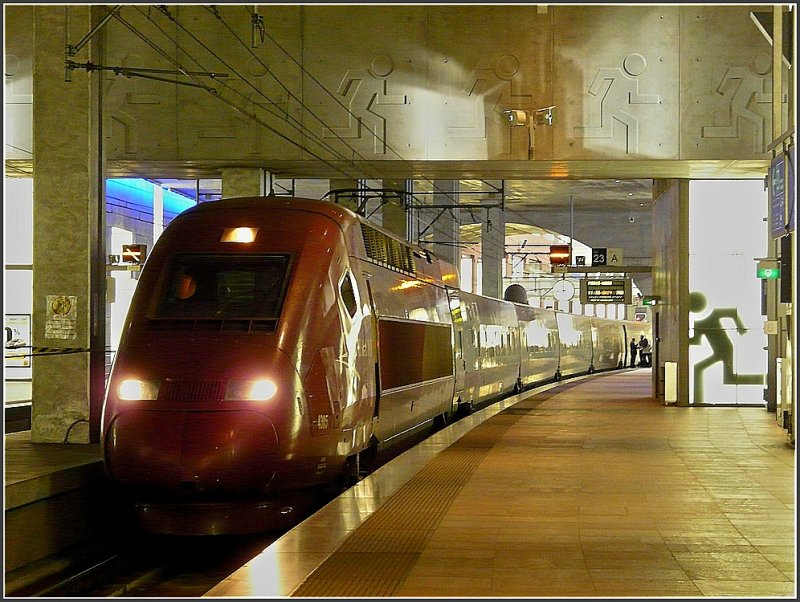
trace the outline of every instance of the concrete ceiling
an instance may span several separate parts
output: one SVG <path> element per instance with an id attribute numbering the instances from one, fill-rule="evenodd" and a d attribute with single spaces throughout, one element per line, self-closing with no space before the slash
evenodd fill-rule
<path id="1" fill-rule="evenodd" d="M 113 161 L 107 165 L 107 177 L 142 177 L 161 181 L 177 190 L 185 189 L 193 197 L 200 179 L 202 193 L 218 198 L 221 170 L 225 167 L 258 167 L 267 169 L 278 179 L 318 179 L 367 178 L 375 180 L 388 179 L 413 179 L 419 181 L 459 179 L 462 191 L 488 190 L 484 182 L 504 187 L 506 207 L 515 211 L 563 209 L 573 203 L 576 208 L 613 212 L 622 212 L 646 206 L 652 201 L 652 183 L 654 178 L 727 179 L 762 179 L 768 168 L 767 159 L 696 161 L 639 159 L 622 161 L 540 161 L 536 160 L 468 161 L 375 161 L 347 163 L 321 163 L 317 161 L 282 161 L 278 162 L 228 165 L 217 162 L 162 162 L 144 163 Z M 11 165 L 6 159 L 6 175 L 30 177 L 33 165 Z"/>
<path id="2" fill-rule="evenodd" d="M 649 207 L 652 200 L 652 179 L 637 179 L 628 180 L 606 179 L 596 180 L 504 180 L 506 207 L 519 211 L 563 210 L 571 205 L 585 209 L 595 208 L 599 211 L 623 212 L 645 206 Z M 479 185 L 473 180 L 462 182 L 462 188 L 477 189 Z"/>
<path id="3" fill-rule="evenodd" d="M 504 186 L 506 208 L 518 212 L 523 211 L 564 210 L 572 206 L 586 210 L 596 209 L 601 212 L 626 212 L 650 206 L 652 198 L 652 179 L 612 180 L 526 180 L 488 181 L 498 187 Z M 154 178 L 162 186 L 194 198 L 199 190 L 202 200 L 213 200 L 221 196 L 219 179 L 203 179 L 199 180 L 167 178 Z M 461 203 L 477 203 L 483 192 L 491 189 L 485 180 L 461 180 Z M 327 183 L 323 180 L 314 188 L 319 193 L 311 196 L 323 196 L 328 192 Z"/>
<path id="4" fill-rule="evenodd" d="M 325 164 L 314 161 L 287 161 L 234 166 L 266 168 L 277 179 L 318 179 L 366 178 L 375 180 L 388 179 L 412 179 L 420 181 L 459 179 L 463 190 L 488 190 L 484 182 L 489 182 L 496 186 L 504 185 L 506 207 L 516 211 L 557 209 L 562 210 L 571 203 L 586 210 L 595 206 L 600 211 L 626 211 L 645 206 L 652 201 L 652 183 L 654 178 L 727 179 L 761 179 L 768 168 L 768 160 L 671 161 L 642 159 L 621 161 L 388 161 Z M 117 161 L 108 164 L 108 177 L 147 177 L 160 180 L 219 178 L 222 169 L 228 165 L 202 162 L 135 164 Z"/>

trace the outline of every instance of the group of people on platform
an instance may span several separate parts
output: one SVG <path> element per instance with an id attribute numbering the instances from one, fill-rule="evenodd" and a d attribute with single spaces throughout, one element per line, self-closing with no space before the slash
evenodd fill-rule
<path id="1" fill-rule="evenodd" d="M 630 349 L 630 368 L 636 367 L 636 361 L 637 353 L 638 351 L 639 358 L 638 367 L 648 367 L 652 366 L 652 349 L 647 338 L 643 335 L 640 335 L 640 339 L 637 344 L 636 338 L 631 338 L 629 345 Z"/>

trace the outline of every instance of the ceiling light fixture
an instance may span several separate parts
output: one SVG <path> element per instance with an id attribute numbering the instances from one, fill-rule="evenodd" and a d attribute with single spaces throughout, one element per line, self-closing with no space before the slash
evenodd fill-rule
<path id="1" fill-rule="evenodd" d="M 533 130 L 539 125 L 552 126 L 554 122 L 554 113 L 555 105 L 550 106 L 530 111 L 513 109 L 505 110 L 502 113 L 508 126 L 527 126 L 529 140 L 528 159 L 534 159 L 535 138 Z"/>

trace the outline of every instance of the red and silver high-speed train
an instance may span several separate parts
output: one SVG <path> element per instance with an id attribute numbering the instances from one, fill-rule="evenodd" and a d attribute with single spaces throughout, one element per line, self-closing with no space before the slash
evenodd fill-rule
<path id="1" fill-rule="evenodd" d="M 113 366 L 103 410 L 101 443 L 107 476 L 134 495 L 146 529 L 168 533 L 240 533 L 269 529 L 276 502 L 289 491 L 324 486 L 357 474 L 361 455 L 390 444 L 418 427 L 535 384 L 569 376 L 625 366 L 629 338 L 649 331 L 649 325 L 571 315 L 459 291 L 455 267 L 375 226 L 345 208 L 328 202 L 292 198 L 230 198 L 201 204 L 177 216 L 164 231 L 142 270 Z"/>

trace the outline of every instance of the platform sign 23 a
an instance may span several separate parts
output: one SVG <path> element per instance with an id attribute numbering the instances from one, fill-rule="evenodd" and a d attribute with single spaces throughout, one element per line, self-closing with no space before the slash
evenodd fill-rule
<path id="1" fill-rule="evenodd" d="M 621 248 L 592 248 L 592 266 L 618 266 L 622 265 L 623 249 Z"/>

